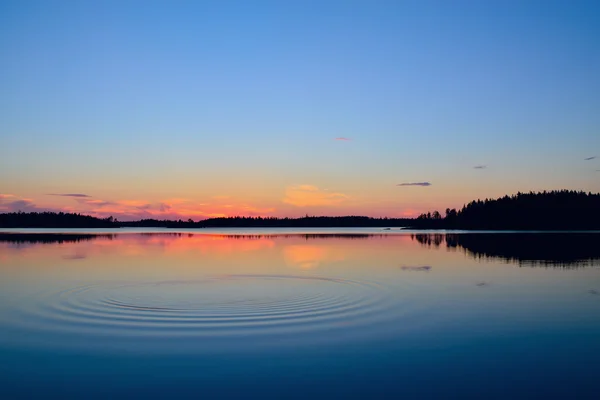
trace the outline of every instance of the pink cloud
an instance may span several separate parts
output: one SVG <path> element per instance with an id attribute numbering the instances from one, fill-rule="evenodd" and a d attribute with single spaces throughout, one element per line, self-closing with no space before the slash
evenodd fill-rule
<path id="1" fill-rule="evenodd" d="M 88 194 L 74 193 L 50 193 L 49 196 L 59 196 L 64 197 L 83 198 L 89 198 L 92 196 L 86 195 Z"/>
<path id="2" fill-rule="evenodd" d="M 65 211 L 61 208 L 57 208 L 41 207 L 35 204 L 32 199 L 22 198 L 12 195 L 2 195 L 0 198 L 0 212 L 37 212 L 52 211 L 56 212 Z M 11 201 L 7 201 L 8 198 Z"/>
<path id="3" fill-rule="evenodd" d="M 155 203 L 141 200 L 126 200 L 110 202 L 98 200 L 79 203 L 87 205 L 87 210 L 82 211 L 98 217 L 104 218 L 110 216 L 123 220 L 148 219 L 165 219 L 176 220 L 180 219 L 185 220 L 190 219 L 197 220 L 216 217 L 239 216 L 263 216 L 274 212 L 275 208 L 258 207 L 244 203 L 239 204 L 212 205 L 205 203 L 200 203 L 185 199 L 170 199 L 161 201 Z"/>
<path id="4" fill-rule="evenodd" d="M 181 198 L 172 198 L 155 202 L 136 199 L 118 200 L 112 201 L 101 199 L 84 198 L 77 196 L 61 196 L 69 199 L 64 207 L 46 207 L 40 206 L 31 199 L 21 198 L 3 193 L 0 197 L 0 212 L 40 212 L 44 211 L 63 212 L 72 212 L 90 215 L 100 218 L 105 218 L 111 216 L 121 220 L 156 219 L 185 220 L 189 219 L 198 220 L 216 217 L 239 216 L 266 216 L 275 212 L 275 208 L 269 207 L 261 207 L 246 203 L 212 204 L 203 203 Z"/>
<path id="5" fill-rule="evenodd" d="M 103 207 L 113 205 L 117 203 L 97 199 L 89 200 L 90 199 L 86 199 L 84 200 L 77 200 L 79 203 L 84 204 L 91 205 L 97 207 Z"/>

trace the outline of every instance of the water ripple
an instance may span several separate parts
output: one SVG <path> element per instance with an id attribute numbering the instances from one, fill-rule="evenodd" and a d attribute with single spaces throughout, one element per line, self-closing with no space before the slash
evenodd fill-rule
<path id="1" fill-rule="evenodd" d="M 370 336 L 374 330 L 381 331 L 380 324 L 406 316 L 415 310 L 413 306 L 403 307 L 398 293 L 379 283 L 313 276 L 261 275 L 225 275 L 190 281 L 172 281 L 93 284 L 38 296 L 24 303 L 14 312 L 5 325 L 11 329 L 13 339 L 37 341 L 43 346 L 64 344 L 70 346 L 77 343 L 86 347 L 136 348 L 145 351 L 160 348 L 170 351 L 178 347 L 189 351 L 219 347 L 251 346 L 280 341 L 291 343 L 320 339 L 340 339 L 359 334 Z"/>

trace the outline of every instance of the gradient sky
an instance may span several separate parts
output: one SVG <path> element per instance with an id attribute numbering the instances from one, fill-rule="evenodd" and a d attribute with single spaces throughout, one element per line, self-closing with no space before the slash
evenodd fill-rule
<path id="1" fill-rule="evenodd" d="M 198 219 L 217 215 L 328 215 L 413 216 L 427 210 L 459 207 L 470 200 L 532 190 L 571 189 L 600 192 L 600 4 L 596 1 L 311 1 L 307 0 L 275 1 L 57 1 L 0 1 L 0 211 L 64 210 L 125 219 L 145 217 Z"/>

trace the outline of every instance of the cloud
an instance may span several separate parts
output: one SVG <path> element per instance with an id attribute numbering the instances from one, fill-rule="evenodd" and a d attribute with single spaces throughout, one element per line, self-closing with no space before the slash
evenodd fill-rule
<path id="1" fill-rule="evenodd" d="M 10 209 L 17 210 L 22 210 L 29 209 L 36 206 L 34 204 L 31 200 L 26 199 L 22 199 L 20 200 L 16 200 L 11 202 L 5 203 L 5 206 L 9 208 Z"/>
<path id="2" fill-rule="evenodd" d="M 32 199 L 24 198 L 16 195 L 8 194 L 0 194 L 0 213 L 23 212 L 60 212 L 69 211 L 65 208 L 47 207 L 38 206 Z"/>
<path id="3" fill-rule="evenodd" d="M 421 186 L 425 187 L 433 185 L 429 182 L 408 182 L 406 183 L 401 183 L 396 185 L 399 186 Z"/>
<path id="4" fill-rule="evenodd" d="M 103 218 L 113 215 L 120 220 L 155 219 L 185 220 L 190 219 L 197 220 L 216 217 L 238 216 L 265 216 L 274 212 L 275 208 L 260 208 L 245 203 L 227 204 L 208 204 L 180 198 L 172 198 L 156 202 L 141 200 L 121 200 L 112 202 L 96 200 L 79 199 L 79 203 L 86 206 L 87 210 L 81 212 Z"/>
<path id="5" fill-rule="evenodd" d="M 252 206 L 250 205 L 244 204 L 240 206 L 242 211 L 243 215 L 254 216 L 259 216 L 272 213 L 275 212 L 275 208 L 261 208 Z"/>
<path id="6" fill-rule="evenodd" d="M 584 158 L 585 161 L 593 160 L 597 158 L 597 156 L 594 156 L 590 157 Z"/>
<path id="7" fill-rule="evenodd" d="M 126 206 L 139 208 L 142 209 L 146 209 L 150 207 L 150 203 L 146 201 L 134 200 L 122 200 L 118 202 L 118 204 Z"/>
<path id="8" fill-rule="evenodd" d="M 85 204 L 97 207 L 103 207 L 117 204 L 113 202 L 96 199 L 89 200 L 87 199 L 81 199 L 83 200 L 78 200 L 81 204 Z"/>
<path id="9" fill-rule="evenodd" d="M 485 169 L 488 167 L 485 165 L 477 165 L 472 168 L 476 169 Z"/>
<path id="10" fill-rule="evenodd" d="M 351 141 L 351 139 L 350 138 L 342 137 L 337 137 L 333 140 L 340 141 Z"/>
<path id="11" fill-rule="evenodd" d="M 0 213 L 7 212 L 41 212 L 45 211 L 58 212 L 70 212 L 90 215 L 100 218 L 112 216 L 120 220 L 157 219 L 183 220 L 192 219 L 197 220 L 216 217 L 239 216 L 267 216 L 277 211 L 272 207 L 261 207 L 243 202 L 224 205 L 220 204 L 209 204 L 181 198 L 171 198 L 160 201 L 136 200 L 117 200 L 111 201 L 80 196 L 87 196 L 82 194 L 63 193 L 65 194 L 50 194 L 75 200 L 75 204 L 58 207 L 45 207 L 39 206 L 32 200 L 9 194 L 0 194 Z"/>
<path id="12" fill-rule="evenodd" d="M 61 193 L 55 194 L 57 193 L 52 193 L 47 195 L 54 196 L 70 197 L 79 198 L 90 198 L 91 196 L 85 194 L 75 193 Z"/>
<path id="13" fill-rule="evenodd" d="M 337 205 L 347 200 L 349 197 L 342 193 L 332 193 L 322 190 L 315 186 L 309 185 L 296 185 L 286 188 L 285 196 L 282 202 L 298 207 L 323 206 L 330 206 Z"/>
<path id="14" fill-rule="evenodd" d="M 41 208 L 35 205 L 31 199 L 20 199 L 7 202 L 0 202 L 0 212 L 31 212 L 54 211 L 61 211 L 59 210 L 51 210 L 47 208 Z"/>

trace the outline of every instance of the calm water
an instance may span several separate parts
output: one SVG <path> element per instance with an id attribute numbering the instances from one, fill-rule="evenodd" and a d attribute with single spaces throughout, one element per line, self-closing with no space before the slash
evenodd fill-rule
<path id="1" fill-rule="evenodd" d="M 201 231 L 64 231 L 59 234 L 41 230 L 24 234 L 0 233 L 0 385 L 2 398 L 67 397 L 246 398 L 364 397 L 413 398 L 598 398 L 598 371 L 600 356 L 600 233 L 487 233 L 469 234 L 384 231 L 377 229 L 348 230 L 289 230 Z"/>

